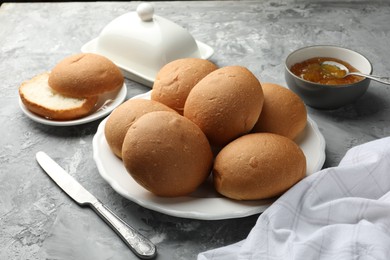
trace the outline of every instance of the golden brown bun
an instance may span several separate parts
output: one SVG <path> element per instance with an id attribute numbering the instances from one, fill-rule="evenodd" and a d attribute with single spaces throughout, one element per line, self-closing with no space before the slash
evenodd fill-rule
<path id="1" fill-rule="evenodd" d="M 255 133 L 243 136 L 233 141 L 223 148 L 217 156 L 214 163 L 213 174 L 214 186 L 218 192 L 227 197 L 238 200 L 253 200 L 270 198 L 281 194 L 303 178 L 306 174 L 306 158 L 299 146 L 291 140 L 285 137 L 279 135 L 268 133 Z"/>
<path id="2" fill-rule="evenodd" d="M 94 96 L 86 98 L 73 98 L 62 95 L 50 88 L 48 84 L 49 72 L 43 73 L 36 76 L 30 80 L 23 82 L 19 88 L 19 95 L 23 103 L 28 110 L 40 116 L 54 120 L 73 120 L 88 115 L 94 108 L 98 100 L 98 96 Z"/>
<path id="3" fill-rule="evenodd" d="M 188 95 L 192 88 L 203 78 L 211 72 L 217 69 L 216 65 L 207 60 L 195 58 L 186 58 L 173 61 L 165 65 L 158 73 L 152 89 L 151 99 L 162 103 L 174 109 L 181 114 L 183 114 L 184 105 Z"/>
<path id="4" fill-rule="evenodd" d="M 293 140 L 304 130 L 307 122 L 307 111 L 303 101 L 300 98 L 300 97 L 290 90 L 282 86 L 271 83 L 262 83 L 264 95 L 264 100 L 263 109 L 258 120 L 253 129 L 252 132 L 267 132 L 274 133 L 285 136 Z"/>
<path id="5" fill-rule="evenodd" d="M 158 102 L 150 100 L 142 99 L 130 99 L 123 103 L 114 110 L 110 115 L 107 120 L 105 127 L 105 136 L 108 144 L 113 153 L 122 159 L 122 146 L 126 133 L 129 128 L 138 118 L 147 113 L 155 111 L 170 111 L 175 112 L 174 110 Z"/>
<path id="6" fill-rule="evenodd" d="M 106 92 L 114 91 L 123 85 L 124 78 L 120 70 L 115 64 L 105 57 L 97 54 L 87 53 L 81 53 L 83 54 L 78 54 L 67 57 L 58 63 L 51 72 L 49 79 L 49 85 L 58 92 L 64 95 L 75 97 L 81 97 L 96 96 Z"/>
<path id="7" fill-rule="evenodd" d="M 213 158 L 210 146 L 205 136 L 199 128 L 192 122 L 177 113 L 164 111 L 157 111 L 148 113 L 140 117 L 129 129 L 126 135 L 123 145 L 123 152 L 122 156 L 125 167 L 132 177 L 143 187 L 158 196 L 173 197 L 186 195 L 196 190 L 199 185 L 204 182 L 210 173 Z"/>
<path id="8" fill-rule="evenodd" d="M 228 66 L 213 71 L 204 78 L 193 88 L 188 96 L 184 109 L 184 116 L 188 118 L 200 127 L 207 137 L 212 145 L 222 146 L 241 135 L 250 131 L 256 122 L 261 112 L 263 103 L 263 93 L 261 85 L 257 78 L 246 68 L 238 66 Z"/>

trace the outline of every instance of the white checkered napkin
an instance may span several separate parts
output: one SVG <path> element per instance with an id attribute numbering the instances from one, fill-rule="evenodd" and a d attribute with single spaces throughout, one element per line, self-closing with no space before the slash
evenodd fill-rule
<path id="1" fill-rule="evenodd" d="M 326 260 L 330 259 L 337 260 L 390 259 L 390 137 L 360 145 L 349 150 L 337 167 L 325 169 L 310 176 L 301 181 L 282 196 L 260 216 L 255 226 L 245 240 L 235 244 L 202 253 L 198 256 L 198 260 L 224 260 L 243 259 L 276 260 L 283 259 L 306 260 L 317 259 Z"/>

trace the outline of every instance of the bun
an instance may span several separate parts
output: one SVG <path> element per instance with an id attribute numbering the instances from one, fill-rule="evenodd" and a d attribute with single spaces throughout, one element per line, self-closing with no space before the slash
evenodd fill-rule
<path id="1" fill-rule="evenodd" d="M 36 114 L 43 117 L 54 120 L 70 120 L 79 118 L 87 115 L 93 110 L 98 100 L 98 96 L 94 96 L 86 98 L 73 98 L 61 95 L 50 87 L 48 84 L 49 73 L 43 73 L 36 76 L 30 80 L 22 83 L 22 84 L 19 88 L 19 95 L 26 108 Z"/>
<path id="2" fill-rule="evenodd" d="M 306 175 L 306 158 L 299 146 L 291 140 L 285 137 L 279 135 L 268 133 L 256 133 L 246 135 L 239 138 L 230 143 L 222 149 L 215 159 L 213 173 L 214 186 L 218 192 L 227 197 L 238 200 L 252 200 L 269 198 L 280 195 L 300 180 Z"/>
<path id="3" fill-rule="evenodd" d="M 172 197 L 183 196 L 195 191 L 198 186 L 206 180 L 210 173 L 213 157 L 210 146 L 205 136 L 202 132 L 196 125 L 186 118 L 177 113 L 164 111 L 157 111 L 148 113 L 140 117 L 129 129 L 124 140 L 122 157 L 125 167 L 134 180 L 146 189 L 158 196 Z"/>
<path id="4" fill-rule="evenodd" d="M 240 136 L 249 132 L 253 127 L 260 115 L 264 99 L 261 85 L 257 78 L 246 68 L 238 66 L 228 66 L 213 71 L 200 81 L 191 91 L 187 98 L 184 109 L 184 116 L 188 118 L 200 127 L 207 137 L 212 145 L 222 146 Z"/>
<path id="5" fill-rule="evenodd" d="M 307 122 L 307 111 L 303 101 L 301 100 L 299 96 L 287 88 L 276 84 L 268 83 L 264 83 L 262 84 L 264 95 L 264 100 L 263 109 L 259 118 L 252 131 L 253 132 L 267 132 L 279 134 L 294 140 L 304 129 Z"/>
<path id="6" fill-rule="evenodd" d="M 155 111 L 168 111 L 175 112 L 174 110 L 158 102 L 150 100 L 142 99 L 130 99 L 123 103 L 114 110 L 109 116 L 105 125 L 105 137 L 110 148 L 114 154 L 120 158 L 122 158 L 122 147 L 124 139 L 129 128 L 138 118 L 147 113 Z"/>
<path id="7" fill-rule="evenodd" d="M 64 95 L 74 97 L 84 97 L 95 96 L 115 90 L 122 86 L 124 81 L 124 77 L 118 67 L 108 59 L 103 56 L 90 53 L 83 53 L 70 56 L 59 62 L 53 69 L 49 77 L 49 85 L 58 92 Z"/>
<path id="8" fill-rule="evenodd" d="M 184 105 L 188 95 L 194 86 L 203 78 L 211 72 L 217 69 L 216 65 L 207 60 L 195 58 L 186 58 L 173 61 L 165 65 L 158 73 L 152 89 L 151 99 L 162 103 L 172 108 L 183 115 Z"/>

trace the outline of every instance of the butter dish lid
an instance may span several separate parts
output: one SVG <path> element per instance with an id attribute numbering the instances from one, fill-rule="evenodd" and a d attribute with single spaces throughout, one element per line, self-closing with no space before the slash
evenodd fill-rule
<path id="1" fill-rule="evenodd" d="M 154 14 L 154 9 L 152 5 L 148 3 L 141 3 L 135 12 L 126 13 L 116 18 L 103 28 L 99 36 L 82 46 L 81 51 L 96 53 L 105 56 L 114 62 L 122 71 L 126 77 L 140 83 L 151 87 L 155 79 L 157 73 L 165 64 L 177 59 L 190 57 L 208 59 L 215 51 L 209 46 L 194 39 L 192 35 L 185 29 L 177 24 L 165 18 Z"/>

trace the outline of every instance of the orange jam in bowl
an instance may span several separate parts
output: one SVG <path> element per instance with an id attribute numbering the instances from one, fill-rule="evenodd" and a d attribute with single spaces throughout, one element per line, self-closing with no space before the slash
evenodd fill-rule
<path id="1" fill-rule="evenodd" d="M 349 75 L 345 77 L 346 71 L 342 70 L 336 66 L 327 64 L 323 64 L 323 62 L 328 61 L 334 61 L 339 63 L 343 65 L 348 68 L 350 72 L 358 72 L 358 70 L 346 62 L 335 58 L 323 57 L 314 57 L 295 64 L 290 68 L 290 71 L 297 76 L 305 80 L 316 83 L 327 85 L 342 85 L 355 83 L 360 81 L 364 79 L 363 77 L 353 75 Z"/>

